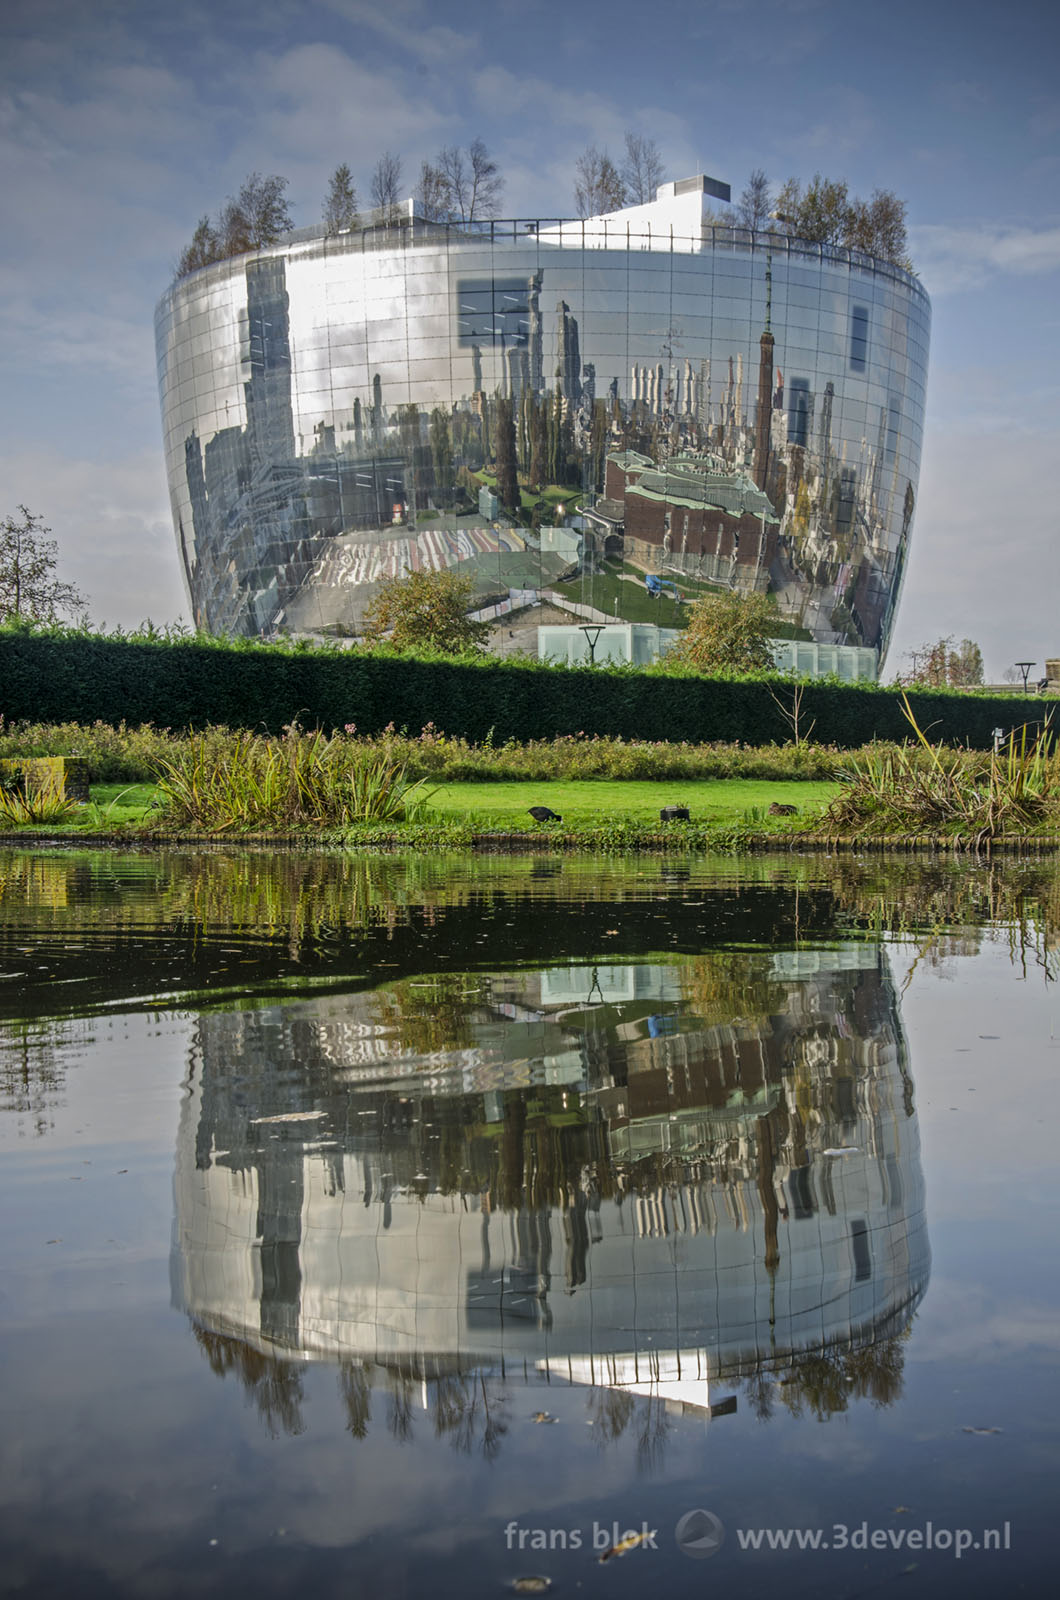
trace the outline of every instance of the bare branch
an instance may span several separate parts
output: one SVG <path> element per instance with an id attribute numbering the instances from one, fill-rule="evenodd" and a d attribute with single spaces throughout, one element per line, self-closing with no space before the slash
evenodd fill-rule
<path id="1" fill-rule="evenodd" d="M 626 204 L 647 204 L 654 200 L 657 189 L 663 178 L 663 164 L 655 141 L 627 130 L 625 134 L 626 157 L 623 163 L 620 175 L 624 186 Z"/>
<path id="2" fill-rule="evenodd" d="M 82 613 L 87 609 L 87 601 L 73 585 L 61 582 L 54 577 L 57 561 L 57 542 L 49 537 L 51 531 L 39 516 L 30 512 L 25 505 L 18 505 L 16 516 L 7 516 L 0 524 L 0 622 L 16 616 L 49 623 L 57 621 L 61 612 Z"/>
<path id="3" fill-rule="evenodd" d="M 400 201 L 400 193 L 402 166 L 401 158 L 386 150 L 379 159 L 371 180 L 370 193 L 374 204 L 381 213 L 383 222 L 389 222 L 394 220 Z"/>
<path id="4" fill-rule="evenodd" d="M 579 216 L 585 218 L 618 210 L 626 203 L 626 190 L 621 176 L 606 151 L 601 152 L 591 145 L 579 157 L 576 164 L 575 205 Z"/>

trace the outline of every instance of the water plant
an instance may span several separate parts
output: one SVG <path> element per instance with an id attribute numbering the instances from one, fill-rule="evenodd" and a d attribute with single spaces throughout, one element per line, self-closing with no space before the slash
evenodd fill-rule
<path id="1" fill-rule="evenodd" d="M 165 825 L 200 827 L 210 832 L 311 827 L 417 820 L 429 798 L 423 780 L 411 781 L 407 762 L 386 749 L 365 749 L 348 740 L 316 730 L 308 732 L 292 722 L 280 740 L 245 732 L 212 731 L 191 737 L 158 763 L 157 775 Z"/>
<path id="2" fill-rule="evenodd" d="M 980 843 L 1005 833 L 1032 829 L 1060 815 L 1060 764 L 1048 720 L 1033 733 L 1026 725 L 1011 731 L 1006 741 L 992 752 L 974 755 L 930 742 L 918 724 L 907 697 L 902 694 L 903 710 L 914 732 L 916 745 L 868 747 L 850 760 L 842 790 L 829 805 L 822 820 L 823 830 L 897 835 L 930 832 L 965 835 Z"/>
<path id="3" fill-rule="evenodd" d="M 76 808 L 76 803 L 51 789 L 29 792 L 20 787 L 0 785 L 0 822 L 20 826 L 38 824 L 50 824 L 69 821 Z"/>

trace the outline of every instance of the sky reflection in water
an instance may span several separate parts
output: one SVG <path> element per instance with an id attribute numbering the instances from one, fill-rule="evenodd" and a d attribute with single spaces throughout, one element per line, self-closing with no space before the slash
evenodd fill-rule
<path id="1" fill-rule="evenodd" d="M 625 1589 L 658 1577 L 679 1594 L 722 1580 L 731 1593 L 854 1594 L 902 1576 L 903 1593 L 987 1593 L 1045 1575 L 1049 1475 L 1056 1472 L 1055 1255 L 1056 1184 L 1047 1125 L 1056 1101 L 1050 942 L 1055 949 L 1056 875 L 830 861 L 656 864 L 353 860 L 171 856 L 12 855 L 0 858 L 0 1108 L 5 1409 L 0 1527 L 8 1585 L 23 1592 L 118 1593 L 346 1591 L 498 1593 L 519 1574 L 546 1574 L 559 1589 Z M 891 1529 L 886 1549 L 740 1550 L 741 1529 L 821 1528 L 832 1546 L 857 1532 Z M 1001 1552 L 896 1549 L 898 1534 L 1009 1526 Z M 674 1524 L 696 1506 L 722 1519 L 726 1541 L 706 1565 L 677 1549 Z M 602 1565 L 594 1548 L 646 1522 L 659 1538 Z"/>

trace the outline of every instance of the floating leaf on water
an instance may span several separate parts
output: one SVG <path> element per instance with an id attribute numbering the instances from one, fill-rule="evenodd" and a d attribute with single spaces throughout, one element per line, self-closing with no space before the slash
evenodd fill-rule
<path id="1" fill-rule="evenodd" d="M 1003 1430 L 999 1427 L 984 1427 L 966 1426 L 961 1429 L 964 1433 L 976 1435 L 989 1435 L 1000 1434 Z"/>
<path id="2" fill-rule="evenodd" d="M 655 1534 L 645 1531 L 640 1531 L 622 1539 L 604 1551 L 598 1559 L 601 1565 L 614 1557 L 621 1557 L 635 1549 L 647 1541 L 653 1540 Z"/>
<path id="3" fill-rule="evenodd" d="M 552 1587 L 552 1580 L 542 1575 L 529 1575 L 514 1579 L 510 1586 L 513 1592 L 517 1594 L 541 1594 L 549 1592 Z"/>
<path id="4" fill-rule="evenodd" d="M 556 1423 L 557 1419 L 546 1411 L 537 1411 L 531 1418 L 532 1422 L 539 1424 L 551 1424 Z"/>

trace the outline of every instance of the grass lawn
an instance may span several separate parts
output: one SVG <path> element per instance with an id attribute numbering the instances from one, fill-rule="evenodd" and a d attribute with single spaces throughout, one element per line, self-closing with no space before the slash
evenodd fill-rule
<path id="1" fill-rule="evenodd" d="M 456 783 L 441 785 L 430 799 L 429 810 L 441 818 L 472 818 L 476 824 L 521 830 L 539 827 L 527 814 L 531 805 L 547 805 L 562 816 L 565 823 L 590 824 L 608 818 L 644 823 L 658 822 L 660 808 L 671 805 L 688 806 L 692 821 L 718 823 L 759 822 L 764 826 L 804 827 L 840 787 L 827 782 L 786 782 L 731 780 L 680 782 L 588 780 L 582 781 L 549 780 L 536 782 Z M 794 818 L 773 819 L 766 815 L 772 801 L 798 807 Z"/>
<path id="2" fill-rule="evenodd" d="M 676 573 L 667 572 L 659 576 L 674 583 L 684 598 L 684 603 L 677 603 L 668 590 L 656 599 L 651 596 L 644 585 L 644 573 L 629 564 L 607 560 L 599 571 L 570 579 L 555 586 L 576 602 L 589 604 L 611 617 L 618 601 L 618 620 L 653 623 L 664 628 L 684 628 L 688 622 L 691 602 L 706 596 L 727 592 L 727 585 L 691 579 Z M 771 630 L 774 637 L 811 639 L 809 630 L 778 618 Z"/>
<path id="3" fill-rule="evenodd" d="M 629 581 L 619 578 L 616 566 L 609 565 L 604 571 L 574 578 L 555 585 L 557 592 L 567 595 L 574 602 L 588 604 L 610 616 L 614 615 L 617 599 L 617 616 L 620 621 L 653 623 L 663 628 L 682 629 L 688 622 L 688 606 L 677 604 L 669 592 L 655 600 L 647 591 L 642 580 Z"/>
<path id="4" fill-rule="evenodd" d="M 546 805 L 561 815 L 565 827 L 598 829 L 601 823 L 658 827 L 663 806 L 687 806 L 692 824 L 749 828 L 757 831 L 783 833 L 812 828 L 814 820 L 840 786 L 828 782 L 713 780 L 679 782 L 599 780 L 446 783 L 435 788 L 422 821 L 430 825 L 455 825 L 477 832 L 555 832 L 555 824 L 537 824 L 529 815 L 530 805 Z M 150 808 L 157 789 L 151 784 L 125 785 L 92 785 L 91 802 L 61 821 L 26 825 L 26 833 L 106 833 L 143 823 L 152 828 L 164 815 Z M 794 817 L 770 817 L 767 809 L 772 801 L 798 807 Z"/>
<path id="5" fill-rule="evenodd" d="M 114 784 L 92 784 L 90 791 L 90 804 L 70 819 L 70 826 L 95 832 L 142 821 L 156 793 L 155 785 L 148 783 L 130 785 Z"/>

